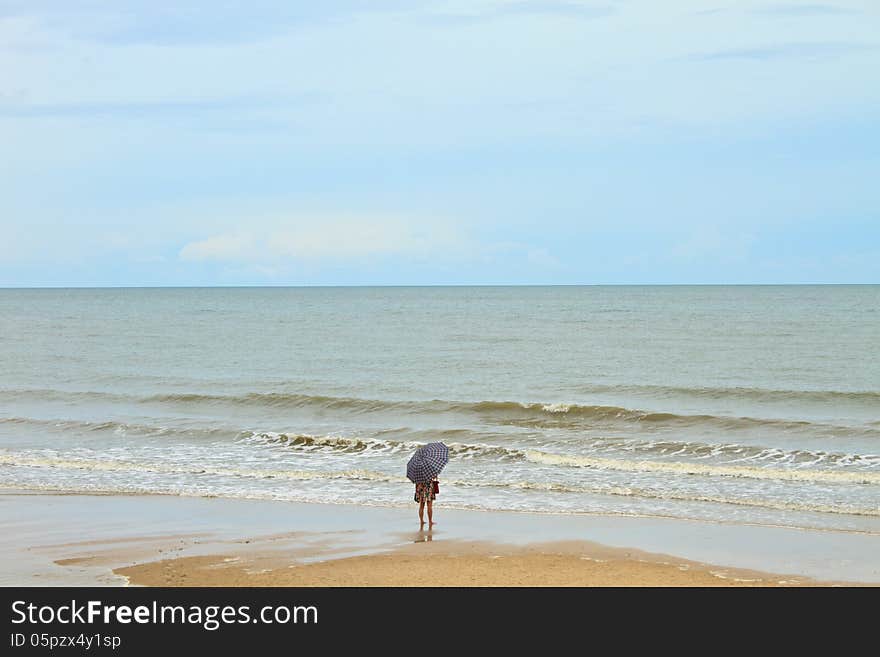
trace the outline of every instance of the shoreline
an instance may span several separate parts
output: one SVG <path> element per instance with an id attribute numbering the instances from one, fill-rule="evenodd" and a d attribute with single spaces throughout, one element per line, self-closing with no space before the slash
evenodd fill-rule
<path id="1" fill-rule="evenodd" d="M 288 587 L 616 587 L 759 587 L 841 585 L 833 582 L 819 582 L 803 577 L 725 568 L 631 549 L 609 547 L 587 542 L 533 544 L 525 547 L 475 542 L 437 542 L 427 539 L 386 552 L 308 562 L 255 550 L 234 556 L 228 554 L 171 558 L 114 569 L 115 574 L 125 577 L 130 586 L 222 587 L 229 586 Z"/>
<path id="2" fill-rule="evenodd" d="M 827 532 L 837 534 L 858 534 L 868 536 L 880 536 L 880 532 L 865 529 L 842 527 L 826 527 L 792 523 L 764 523 L 755 521 L 705 518 L 668 514 L 631 513 L 625 512 L 564 511 L 505 508 L 486 508 L 456 505 L 443 506 L 443 512 L 503 514 L 540 517 L 580 517 L 610 519 L 639 519 L 726 526 L 751 527 L 811 532 Z M 256 497 L 242 497 L 164 492 L 140 492 L 93 490 L 81 490 L 66 488 L 43 488 L 23 489 L 19 487 L 0 485 L 0 499 L 5 495 L 38 496 L 134 498 L 162 498 L 204 500 L 228 500 L 232 502 L 244 502 L 353 508 L 407 510 L 415 508 L 411 503 L 387 504 L 340 501 L 290 500 Z"/>
<path id="3" fill-rule="evenodd" d="M 704 586 L 757 585 L 877 585 L 880 581 L 880 535 L 640 517 L 515 513 L 437 509 L 438 526 L 431 532 L 419 532 L 415 504 L 408 508 L 164 496 L 55 494 L 21 490 L 0 492 L 0 521 L 8 529 L 0 539 L 0 585 L 76 585 L 335 586 L 409 586 L 398 575 L 429 555 L 433 571 L 444 575 L 430 585 L 475 586 Z"/>

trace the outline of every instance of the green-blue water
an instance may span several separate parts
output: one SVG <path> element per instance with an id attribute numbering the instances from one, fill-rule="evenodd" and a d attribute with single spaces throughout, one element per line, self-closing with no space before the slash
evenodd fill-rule
<path id="1" fill-rule="evenodd" d="M 410 504 L 412 493 L 404 465 L 417 444 L 442 439 L 453 455 L 444 474 L 440 503 L 451 506 L 571 513 L 588 512 L 657 515 L 880 532 L 880 286 L 534 287 L 136 289 L 0 290 L 0 486 L 20 488 L 247 497 L 387 505 Z"/>

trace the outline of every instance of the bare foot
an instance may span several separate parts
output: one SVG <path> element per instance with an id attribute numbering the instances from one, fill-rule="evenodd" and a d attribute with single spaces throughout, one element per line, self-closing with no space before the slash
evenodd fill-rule
<path id="1" fill-rule="evenodd" d="M 433 522 L 430 522 L 429 525 L 429 529 L 433 528 L 433 526 L 437 523 Z"/>
<path id="2" fill-rule="evenodd" d="M 425 523 L 423 522 L 421 522 L 420 525 L 420 530 L 421 532 L 424 528 Z"/>

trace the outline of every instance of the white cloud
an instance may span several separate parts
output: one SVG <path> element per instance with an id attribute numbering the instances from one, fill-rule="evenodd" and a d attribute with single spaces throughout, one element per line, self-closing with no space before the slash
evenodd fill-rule
<path id="1" fill-rule="evenodd" d="M 181 250 L 179 255 L 182 260 L 195 261 L 215 260 L 234 261 L 248 260 L 259 253 L 259 249 L 255 240 L 252 235 L 241 233 L 236 234 L 222 234 L 186 244 Z"/>
<path id="2" fill-rule="evenodd" d="M 313 263 L 321 261 L 355 261 L 393 256 L 412 257 L 428 256 L 442 250 L 446 255 L 468 245 L 468 239 L 458 228 L 447 224 L 384 217 L 338 218 L 317 217 L 306 220 L 293 220 L 269 223 L 260 227 L 222 233 L 186 244 L 179 253 L 180 259 L 188 261 L 218 261 L 257 264 L 291 260 Z"/>

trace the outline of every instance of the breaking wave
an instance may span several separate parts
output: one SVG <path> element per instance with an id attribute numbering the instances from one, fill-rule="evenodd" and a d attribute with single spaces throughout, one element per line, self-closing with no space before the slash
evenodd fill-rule
<path id="1" fill-rule="evenodd" d="M 116 460 L 89 459 L 74 457 L 0 455 L 0 465 L 122 473 L 155 473 L 179 475 L 212 476 L 252 479 L 297 481 L 334 480 L 378 482 L 400 485 L 409 485 L 406 479 L 371 470 L 355 469 L 332 471 L 277 470 L 253 468 L 192 467 L 166 464 L 147 464 Z M 800 511 L 880 517 L 880 508 L 862 507 L 847 505 L 839 506 L 768 499 L 738 498 L 646 488 L 609 485 L 575 485 L 546 482 L 445 479 L 443 485 L 466 488 L 495 488 L 538 491 L 556 493 L 595 494 L 638 498 L 726 504 L 786 511 Z M 190 487 L 178 489 L 160 483 L 152 487 L 133 484 L 91 483 L 84 485 L 80 482 L 73 485 L 47 484 L 29 485 L 38 490 L 78 490 L 85 492 L 156 494 L 181 494 L 214 497 L 278 499 L 280 493 L 269 494 L 251 490 L 237 490 Z M 287 497 L 304 501 L 327 501 L 305 496 L 293 489 Z M 7 483 L 1 487 L 17 487 Z"/>
<path id="2" fill-rule="evenodd" d="M 490 458 L 494 460 L 524 461 L 544 466 L 591 469 L 624 472 L 755 479 L 807 483 L 880 485 L 880 456 L 848 455 L 807 452 L 787 453 L 776 450 L 755 451 L 749 464 L 738 462 L 704 462 L 647 458 L 611 458 L 594 455 L 562 454 L 539 450 L 476 444 L 448 443 L 453 459 Z M 409 452 L 423 443 L 337 436 L 319 436 L 265 432 L 244 432 L 238 440 L 245 443 L 253 442 L 305 451 L 324 451 L 343 454 L 366 452 L 386 453 Z M 138 467 L 147 471 L 166 472 L 170 466 L 161 462 L 133 465 L 124 461 L 102 461 L 73 459 L 40 461 L 40 457 L 28 457 L 9 452 L 0 455 L 0 465 L 27 465 L 37 467 L 71 467 L 103 469 Z M 200 466 L 179 471 L 179 473 L 208 474 L 209 468 Z M 807 457 L 824 467 L 805 467 L 802 460 Z M 766 460 L 775 455 L 776 459 L 768 465 L 761 464 L 761 456 Z M 858 465 L 853 467 L 833 469 L 828 466 Z M 641 447 L 646 451 L 653 449 L 647 444 Z M 213 474 L 223 474 L 227 471 L 216 470 Z M 788 460 L 781 462 L 780 455 Z M 259 470 L 264 477 L 266 470 Z"/>
<path id="3" fill-rule="evenodd" d="M 856 433 L 880 437 L 879 424 L 872 422 L 859 426 L 843 426 L 791 419 L 652 411 L 609 405 L 551 402 L 412 400 L 401 401 L 328 396 L 278 392 L 229 395 L 194 393 L 173 393 L 139 396 L 94 391 L 74 392 L 54 390 L 0 390 L 0 399 L 28 398 L 37 401 L 61 401 L 72 402 L 93 401 L 195 407 L 230 407 L 296 409 L 320 413 L 333 412 L 339 414 L 392 414 L 398 417 L 447 414 L 470 416 L 482 422 L 535 428 L 552 427 L 576 429 L 605 423 L 630 425 L 638 423 L 679 428 L 702 427 L 726 430 L 764 428 L 787 431 L 815 429 L 826 435 L 852 435 Z M 821 394 L 850 395 L 860 399 L 875 399 L 880 409 L 880 393 L 829 393 Z"/>

